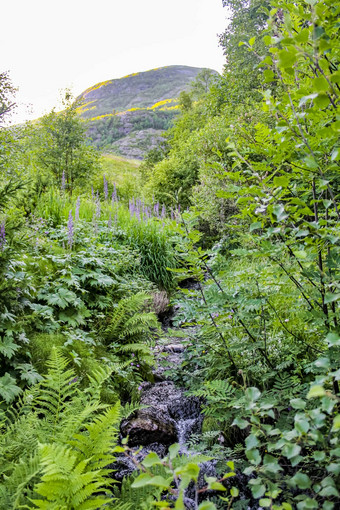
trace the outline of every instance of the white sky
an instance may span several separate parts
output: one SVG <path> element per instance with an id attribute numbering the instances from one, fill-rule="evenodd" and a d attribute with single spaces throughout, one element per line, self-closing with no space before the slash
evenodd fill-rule
<path id="1" fill-rule="evenodd" d="M 36 118 L 59 104 L 60 91 L 68 87 L 77 95 L 89 87 L 99 82 L 158 67 L 170 65 L 185 65 L 213 68 L 221 73 L 224 62 L 223 52 L 218 43 L 218 35 L 225 29 L 227 12 L 222 6 L 222 0 L 28 0 L 5 0 L 1 6 L 0 55 L 0 71 L 9 71 L 14 86 L 19 88 L 16 99 L 19 106 L 15 122 Z M 27 110 L 29 104 L 32 112 Z"/>

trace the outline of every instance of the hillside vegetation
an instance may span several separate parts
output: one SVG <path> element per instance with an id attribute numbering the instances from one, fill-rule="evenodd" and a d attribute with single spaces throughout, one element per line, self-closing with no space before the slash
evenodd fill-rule
<path id="1" fill-rule="evenodd" d="M 102 156 L 87 143 L 84 124 L 78 116 L 78 104 L 66 93 L 63 112 L 52 112 L 33 125 L 0 130 L 0 508 L 61 510 L 110 509 L 119 510 L 240 510 L 268 508 L 274 510 L 337 510 L 340 505 L 340 327 L 339 323 L 340 293 L 340 72 L 340 0 L 223 0 L 232 17 L 220 40 L 226 59 L 225 73 L 208 84 L 196 79 L 188 92 L 181 93 L 179 113 L 163 144 L 148 153 L 141 164 L 111 155 Z M 149 426 L 152 435 L 166 413 L 161 407 L 153 421 L 146 420 L 145 391 L 156 387 L 155 365 L 165 342 L 172 344 L 163 361 L 164 388 L 175 384 L 202 410 L 202 427 L 192 429 L 187 437 L 173 431 L 167 444 L 148 444 L 148 452 L 124 434 L 124 425 Z M 0 74 L 0 124 L 11 111 L 15 91 L 7 73 Z M 117 456 L 135 469 L 118 483 Z M 170 313 L 176 309 L 169 329 L 161 328 L 160 319 Z M 171 361 L 174 348 L 181 350 L 180 364 L 175 369 Z M 172 402 L 170 424 L 180 415 L 177 402 Z"/>
<path id="2" fill-rule="evenodd" d="M 110 80 L 95 85 L 81 94 L 82 105 L 79 109 L 80 117 L 89 121 L 87 133 L 93 144 L 98 148 L 111 151 L 127 157 L 141 159 L 146 152 L 156 147 L 161 139 L 162 133 L 168 129 L 179 112 L 178 99 L 180 93 L 189 89 L 191 83 L 203 69 L 186 66 L 169 66 L 144 72 L 137 73 L 118 79 Z M 211 71 L 212 75 L 217 75 L 216 71 Z"/>

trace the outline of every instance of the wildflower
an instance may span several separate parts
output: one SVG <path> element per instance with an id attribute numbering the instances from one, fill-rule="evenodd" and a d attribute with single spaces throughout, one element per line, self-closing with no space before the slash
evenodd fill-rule
<path id="1" fill-rule="evenodd" d="M 62 192 L 64 192 L 66 187 L 66 183 L 65 172 L 63 169 L 61 184 L 61 188 Z"/>
<path id="2" fill-rule="evenodd" d="M 108 223 L 107 224 L 108 228 L 111 228 L 112 226 L 112 216 L 110 212 Z"/>
<path id="3" fill-rule="evenodd" d="M 1 224 L 0 229 L 0 250 L 3 251 L 5 243 L 6 243 L 5 225 L 5 221 L 4 220 Z"/>
<path id="4" fill-rule="evenodd" d="M 285 319 L 284 323 L 285 322 L 289 322 L 289 319 Z"/>
<path id="5" fill-rule="evenodd" d="M 74 242 L 74 225 L 73 221 L 72 210 L 70 210 L 69 215 L 67 227 L 68 231 L 68 245 L 71 250 Z"/>
<path id="6" fill-rule="evenodd" d="M 138 364 L 135 366 L 138 368 L 141 366 Z"/>
<path id="7" fill-rule="evenodd" d="M 140 386 L 137 388 L 139 392 L 140 391 L 142 390 L 142 386 Z"/>
<path id="8" fill-rule="evenodd" d="M 164 218 L 166 217 L 166 208 L 164 204 L 162 206 L 161 217 Z"/>
<path id="9" fill-rule="evenodd" d="M 104 192 L 105 198 L 107 201 L 108 197 L 108 181 L 106 179 L 105 173 L 103 176 L 104 184 Z"/>
<path id="10" fill-rule="evenodd" d="M 97 195 L 96 200 L 96 218 L 100 218 L 101 212 L 101 206 L 99 197 Z"/>
<path id="11" fill-rule="evenodd" d="M 133 357 L 136 355 L 133 353 L 130 355 Z"/>
<path id="12" fill-rule="evenodd" d="M 76 204 L 75 215 L 75 221 L 78 221 L 79 220 L 79 216 L 80 202 L 80 197 L 78 196 Z"/>
<path id="13" fill-rule="evenodd" d="M 129 364 L 132 366 L 135 364 L 132 362 Z"/>

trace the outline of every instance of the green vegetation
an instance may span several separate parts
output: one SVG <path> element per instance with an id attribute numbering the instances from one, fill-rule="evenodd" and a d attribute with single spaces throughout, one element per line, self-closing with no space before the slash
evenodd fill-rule
<path id="1" fill-rule="evenodd" d="M 0 129 L 0 367 L 0 508 L 84 509 L 88 508 L 205 510 L 259 508 L 278 510 L 337 509 L 340 504 L 340 431 L 340 344 L 339 311 L 340 296 L 339 177 L 340 87 L 339 0 L 223 0 L 232 13 L 232 20 L 221 40 L 227 60 L 224 76 L 211 81 L 207 72 L 199 74 L 190 89 L 180 94 L 180 113 L 161 146 L 151 151 L 141 165 L 109 155 L 100 158 L 86 145 L 82 121 L 73 114 L 77 106 L 69 101 L 62 115 L 51 114 L 32 127 Z M 189 394 L 201 398 L 204 418 L 202 433 L 192 434 L 187 445 L 172 444 L 163 456 L 153 451 L 139 461 L 135 450 L 118 438 L 119 415 L 128 416 L 138 408 L 142 382 L 153 382 L 153 350 L 161 335 L 156 297 L 165 292 L 178 308 L 168 335 L 187 338 L 180 368 L 166 373 Z M 117 454 L 128 456 L 138 470 L 118 485 L 111 467 Z M 13 88 L 6 73 L 0 76 L 0 122 L 11 111 Z M 214 459 L 215 476 L 202 475 L 208 460 Z M 194 289 L 178 288 L 179 282 L 195 281 Z M 92 92 L 109 87 L 107 82 Z"/>
<path id="2" fill-rule="evenodd" d="M 112 152 L 130 158 L 142 159 L 147 152 L 158 145 L 164 131 L 171 127 L 174 119 L 179 114 L 178 103 L 178 98 L 181 92 L 190 89 L 191 82 L 200 74 L 203 69 L 185 66 L 169 66 L 140 73 L 136 73 L 125 77 L 100 83 L 88 89 L 81 96 L 83 104 L 76 109 L 82 118 L 88 120 L 87 135 L 92 145 L 102 150 Z M 206 73 L 203 86 L 207 88 L 210 78 L 218 73 L 207 69 L 202 71 Z"/>

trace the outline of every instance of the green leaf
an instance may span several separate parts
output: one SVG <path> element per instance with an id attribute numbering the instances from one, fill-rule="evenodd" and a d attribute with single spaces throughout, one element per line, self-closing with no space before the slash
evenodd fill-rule
<path id="1" fill-rule="evenodd" d="M 232 423 L 232 426 L 237 426 L 241 429 L 245 429 L 248 425 L 249 427 L 249 422 L 239 417 L 236 417 Z"/>
<path id="2" fill-rule="evenodd" d="M 262 226 L 262 222 L 255 222 L 250 225 L 250 232 L 255 231 L 253 230 L 260 229 Z"/>
<path id="3" fill-rule="evenodd" d="M 22 391 L 21 388 L 16 385 L 16 380 L 6 372 L 4 376 L 0 378 L 0 396 L 8 403 L 12 402 Z"/>
<path id="4" fill-rule="evenodd" d="M 332 430 L 337 431 L 340 429 L 340 414 L 337 414 L 334 418 L 333 423 Z"/>
<path id="5" fill-rule="evenodd" d="M 151 479 L 145 484 L 163 488 L 165 489 L 170 487 L 171 481 L 172 481 L 172 477 L 167 480 L 163 477 L 158 475 L 158 476 L 151 477 Z"/>
<path id="6" fill-rule="evenodd" d="M 246 389 L 245 394 L 246 398 L 251 401 L 254 402 L 258 400 L 261 395 L 261 393 L 259 389 L 255 387 L 250 387 Z"/>
<path id="7" fill-rule="evenodd" d="M 326 455 L 324 451 L 314 451 L 313 454 L 313 458 L 314 460 L 320 462 L 318 461 L 323 461 L 325 459 Z"/>
<path id="8" fill-rule="evenodd" d="M 313 385 L 310 389 L 307 395 L 307 399 L 308 399 L 325 396 L 324 395 L 326 394 L 324 387 L 320 385 Z"/>
<path id="9" fill-rule="evenodd" d="M 326 486 L 328 487 L 324 487 L 320 492 L 319 495 L 325 497 L 330 497 L 332 496 L 339 497 L 340 495 L 337 489 L 333 486 Z"/>
<path id="10" fill-rule="evenodd" d="M 233 486 L 230 490 L 230 493 L 233 498 L 236 498 L 239 494 L 239 489 Z"/>
<path id="11" fill-rule="evenodd" d="M 235 470 L 235 466 L 234 461 L 227 461 L 227 466 L 232 470 L 230 471 L 234 471 Z"/>
<path id="12" fill-rule="evenodd" d="M 206 501 L 204 502 L 203 502 L 199 505 L 198 510 L 216 510 L 216 507 L 212 502 Z"/>
<path id="13" fill-rule="evenodd" d="M 268 498 L 263 498 L 259 500 L 259 505 L 265 508 L 269 508 L 271 506 L 272 502 L 272 500 Z"/>
<path id="14" fill-rule="evenodd" d="M 278 56 L 278 63 L 279 67 L 284 68 L 289 68 L 293 66 L 297 59 L 296 52 L 296 50 L 292 49 L 290 50 L 283 50 L 279 51 Z"/>
<path id="15" fill-rule="evenodd" d="M 320 92 L 314 102 L 315 106 L 319 108 L 325 108 L 329 105 L 330 101 L 330 100 L 327 94 L 322 94 Z"/>
<path id="16" fill-rule="evenodd" d="M 329 87 L 329 85 L 326 79 L 322 76 L 314 79 L 312 83 L 314 89 L 318 92 L 324 92 L 328 91 Z"/>
<path id="17" fill-rule="evenodd" d="M 169 456 L 172 461 L 177 455 L 178 454 L 181 447 L 180 444 L 176 443 L 169 447 Z"/>
<path id="18" fill-rule="evenodd" d="M 318 502 L 308 497 L 302 501 L 297 504 L 297 509 L 300 510 L 310 510 L 317 509 L 318 507 Z"/>
<path id="19" fill-rule="evenodd" d="M 336 301 L 340 299 L 340 293 L 327 293 L 325 294 L 325 298 L 324 300 L 325 304 L 330 303 Z"/>
<path id="20" fill-rule="evenodd" d="M 340 148 L 338 147 L 334 149 L 331 154 L 331 161 L 336 161 L 340 159 Z"/>
<path id="21" fill-rule="evenodd" d="M 148 483 L 152 478 L 152 476 L 147 473 L 143 473 L 137 477 L 133 482 L 131 485 L 132 488 L 137 488 L 146 486 Z"/>
<path id="22" fill-rule="evenodd" d="M 306 402 L 300 398 L 296 398 L 291 400 L 290 401 L 291 406 L 295 409 L 304 409 L 306 406 Z"/>
<path id="23" fill-rule="evenodd" d="M 258 449 L 249 449 L 251 450 L 246 450 L 246 452 L 245 452 L 248 459 L 248 460 L 252 461 L 255 465 L 259 465 L 261 461 L 261 456 Z"/>
<path id="24" fill-rule="evenodd" d="M 329 347 L 340 346 L 340 336 L 338 333 L 332 332 L 326 336 L 326 340 L 328 343 Z"/>
<path id="25" fill-rule="evenodd" d="M 301 489 L 307 489 L 311 487 L 312 483 L 309 477 L 305 474 L 301 472 L 297 472 L 291 479 L 291 482 L 293 482 L 293 484 L 297 486 Z"/>
<path id="26" fill-rule="evenodd" d="M 250 434 L 246 439 L 245 441 L 246 447 L 247 449 L 251 449 L 255 448 L 260 445 L 260 443 L 256 436 L 254 434 Z"/>
<path id="27" fill-rule="evenodd" d="M 252 47 L 255 43 L 256 39 L 256 37 L 253 37 L 248 41 L 250 46 Z"/>
<path id="28" fill-rule="evenodd" d="M 277 187 L 281 187 L 286 188 L 288 185 L 289 187 L 289 182 L 290 182 L 288 178 L 284 176 L 280 176 L 278 177 L 274 177 L 273 182 L 274 186 Z"/>
<path id="29" fill-rule="evenodd" d="M 266 486 L 262 484 L 258 484 L 254 485 L 251 485 L 251 491 L 254 498 L 257 499 L 261 498 L 264 494 L 266 490 Z"/>
<path id="30" fill-rule="evenodd" d="M 198 475 L 199 475 L 200 467 L 196 464 L 192 462 L 180 467 L 175 470 L 176 475 L 184 476 L 188 476 L 191 480 L 197 481 Z"/>
<path id="31" fill-rule="evenodd" d="M 8 336 L 5 336 L 1 339 L 0 337 L 0 353 L 2 354 L 9 359 L 11 359 L 14 355 L 20 348 L 21 347 L 17 344 L 13 342 L 12 338 Z"/>
<path id="32" fill-rule="evenodd" d="M 309 423 L 307 419 L 305 419 L 304 415 L 299 415 L 298 413 L 295 417 L 295 429 L 299 431 L 298 432 L 302 434 L 306 434 L 308 431 L 310 427 Z"/>
<path id="33" fill-rule="evenodd" d="M 212 490 L 225 491 L 226 491 L 226 488 L 219 482 L 215 481 L 210 481 L 212 482 L 208 483 L 208 488 Z"/>
<path id="34" fill-rule="evenodd" d="M 278 204 L 273 206 L 273 213 L 276 217 L 278 222 L 279 221 L 282 221 L 288 217 L 288 214 L 286 213 L 285 212 L 284 206 L 282 204 Z"/>
<path id="35" fill-rule="evenodd" d="M 301 449 L 302 448 L 298 445 L 293 443 L 289 443 L 284 446 L 282 451 L 283 455 L 289 459 L 296 457 L 300 453 Z"/>
<path id="36" fill-rule="evenodd" d="M 145 467 L 150 467 L 156 464 L 162 464 L 162 462 L 158 455 L 154 452 L 151 452 L 145 457 L 142 463 Z"/>

